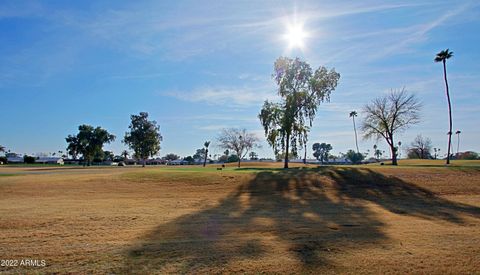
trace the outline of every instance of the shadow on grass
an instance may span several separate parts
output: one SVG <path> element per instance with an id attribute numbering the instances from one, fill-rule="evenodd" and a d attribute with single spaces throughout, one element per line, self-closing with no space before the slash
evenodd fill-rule
<path id="1" fill-rule="evenodd" d="M 252 169 L 261 171 L 255 174 L 252 180 L 240 185 L 236 191 L 230 194 L 214 207 L 180 217 L 170 222 L 160 225 L 129 250 L 125 266 L 123 272 L 131 273 L 148 271 L 175 272 L 205 272 L 220 271 L 222 267 L 229 263 L 245 260 L 253 261 L 271 271 L 277 267 L 260 257 L 265 256 L 277 257 L 275 263 L 293 259 L 305 270 L 332 265 L 328 258 L 341 250 L 356 249 L 376 244 L 388 238 L 383 232 L 384 224 L 379 216 L 366 205 L 372 203 L 392 213 L 460 224 L 464 222 L 464 215 L 480 218 L 480 208 L 449 201 L 413 184 L 405 182 L 398 178 L 386 176 L 366 168 L 319 167 L 314 169 Z M 241 272 L 240 268 L 230 272 Z"/>

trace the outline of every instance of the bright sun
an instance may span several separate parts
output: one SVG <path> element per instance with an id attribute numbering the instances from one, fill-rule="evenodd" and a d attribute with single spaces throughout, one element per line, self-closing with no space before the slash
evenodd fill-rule
<path id="1" fill-rule="evenodd" d="M 305 47 L 305 39 L 309 36 L 307 32 L 304 31 L 303 26 L 302 24 L 294 24 L 287 26 L 287 31 L 284 37 L 287 40 L 289 44 L 289 49 L 297 48 L 302 49 Z"/>

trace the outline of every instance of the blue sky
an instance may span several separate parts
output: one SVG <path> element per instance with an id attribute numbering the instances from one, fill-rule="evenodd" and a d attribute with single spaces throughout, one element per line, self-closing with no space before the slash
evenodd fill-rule
<path id="1" fill-rule="evenodd" d="M 271 78 L 273 63 L 278 56 L 301 57 L 315 67 L 322 65 L 335 68 L 341 75 L 340 82 L 329 103 L 321 105 L 310 135 L 309 148 L 314 141 L 332 143 L 335 154 L 354 148 L 353 126 L 348 114 L 351 110 L 360 111 L 364 104 L 392 89 L 405 88 L 419 97 L 423 103 L 422 122 L 397 137 L 407 146 L 418 133 L 430 137 L 434 145 L 446 153 L 448 120 L 441 65 L 433 62 L 435 53 L 449 47 L 455 56 L 447 62 L 453 107 L 454 130 L 462 130 L 460 150 L 480 150 L 480 132 L 478 121 L 480 82 L 480 34 L 480 4 L 475 1 L 179 1 L 0 1 L 0 100 L 2 107 L 0 143 L 15 152 L 28 154 L 64 150 L 66 135 L 75 133 L 79 124 L 99 125 L 117 135 L 117 141 L 105 147 L 118 153 L 126 147 L 120 142 L 129 124 L 130 114 L 146 111 L 159 123 L 163 137 L 161 156 L 173 152 L 183 156 L 190 155 L 207 140 L 214 140 L 222 127 L 243 127 L 258 134 L 262 141 L 262 148 L 257 150 L 261 157 L 273 157 L 272 149 L 264 142 L 263 132 L 257 116 L 264 99 L 276 99 L 276 88 Z M 295 21 L 302 23 L 308 35 L 303 49 L 289 49 L 284 37 L 288 25 Z M 360 141 L 361 152 L 371 149 L 376 140 Z M 378 141 L 379 146 L 386 150 L 385 141 Z M 223 151 L 214 147 L 213 154 Z"/>

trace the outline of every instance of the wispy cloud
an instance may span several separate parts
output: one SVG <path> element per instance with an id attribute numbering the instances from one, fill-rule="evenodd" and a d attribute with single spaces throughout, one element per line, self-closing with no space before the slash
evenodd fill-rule
<path id="1" fill-rule="evenodd" d="M 172 91 L 160 92 L 161 95 L 173 97 L 184 101 L 195 102 L 202 102 L 211 105 L 219 105 L 240 107 L 259 106 L 267 99 L 273 99 L 276 97 L 274 85 L 264 85 L 266 86 L 252 87 L 207 87 L 199 88 L 189 92 Z"/>
<path id="2" fill-rule="evenodd" d="M 148 73 L 144 74 L 140 74 L 124 75 L 113 75 L 108 77 L 108 78 L 113 79 L 146 79 L 164 77 L 172 74 L 170 73 Z"/>
<path id="3" fill-rule="evenodd" d="M 471 5 L 469 2 L 465 4 L 461 5 L 454 9 L 448 11 L 441 15 L 437 18 L 429 22 L 415 26 L 416 27 L 406 29 L 408 35 L 401 40 L 396 43 L 394 43 L 388 47 L 385 47 L 382 51 L 376 52 L 378 53 L 372 57 L 376 58 L 383 57 L 383 56 L 392 54 L 392 53 L 404 50 L 413 43 L 417 43 L 423 41 L 428 38 L 427 34 L 434 29 L 444 24 L 453 18 L 468 10 Z"/>
<path id="4" fill-rule="evenodd" d="M 429 39 L 429 34 L 434 30 L 448 23 L 463 21 L 463 17 L 459 16 L 470 10 L 475 4 L 471 2 L 467 2 L 459 5 L 452 9 L 451 5 L 447 5 L 440 3 L 440 5 L 434 5 L 431 3 L 417 4 L 420 5 L 429 5 L 434 11 L 435 17 L 420 13 L 417 20 L 413 20 L 410 25 L 402 25 L 389 27 L 366 29 L 350 28 L 348 33 L 335 34 L 340 36 L 344 41 L 349 42 L 332 52 L 328 52 L 319 57 L 315 53 L 311 56 L 315 60 L 321 60 L 325 63 L 334 63 L 338 64 L 355 60 L 355 64 L 365 65 L 376 61 L 416 51 L 413 46 L 424 42 Z M 398 5 L 398 7 L 408 8 L 410 5 Z M 419 22 L 424 18 L 429 18 L 424 22 Z"/>
<path id="5" fill-rule="evenodd" d="M 200 126 L 196 127 L 198 130 L 213 131 L 217 132 L 221 130 L 222 129 L 231 127 L 231 125 L 215 125 L 212 124 L 208 125 Z"/>

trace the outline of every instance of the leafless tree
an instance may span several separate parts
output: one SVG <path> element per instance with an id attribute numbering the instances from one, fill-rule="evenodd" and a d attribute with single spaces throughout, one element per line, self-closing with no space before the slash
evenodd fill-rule
<path id="1" fill-rule="evenodd" d="M 250 133 L 245 129 L 228 128 L 230 129 L 223 129 L 221 133 L 217 139 L 218 145 L 221 148 L 229 150 L 234 151 L 238 157 L 238 167 L 240 167 L 241 160 L 247 155 L 249 151 L 255 147 L 258 147 L 258 138 L 254 134 Z"/>
<path id="2" fill-rule="evenodd" d="M 390 148 L 392 159 L 392 165 L 397 165 L 397 149 L 396 144 L 394 141 L 394 134 L 405 130 L 411 125 L 418 123 L 420 120 L 420 115 L 419 113 L 422 105 L 417 98 L 413 94 L 409 94 L 404 88 L 400 90 L 392 90 L 389 94 L 376 98 L 369 104 L 365 105 L 363 109 L 364 115 L 364 119 L 361 128 L 365 138 L 368 139 L 373 137 L 379 139 L 384 138 Z"/>
<path id="3" fill-rule="evenodd" d="M 432 143 L 429 137 L 425 138 L 421 135 L 417 135 L 417 136 L 411 144 L 408 150 L 408 156 L 409 158 L 413 158 L 426 159 L 431 157 Z"/>

